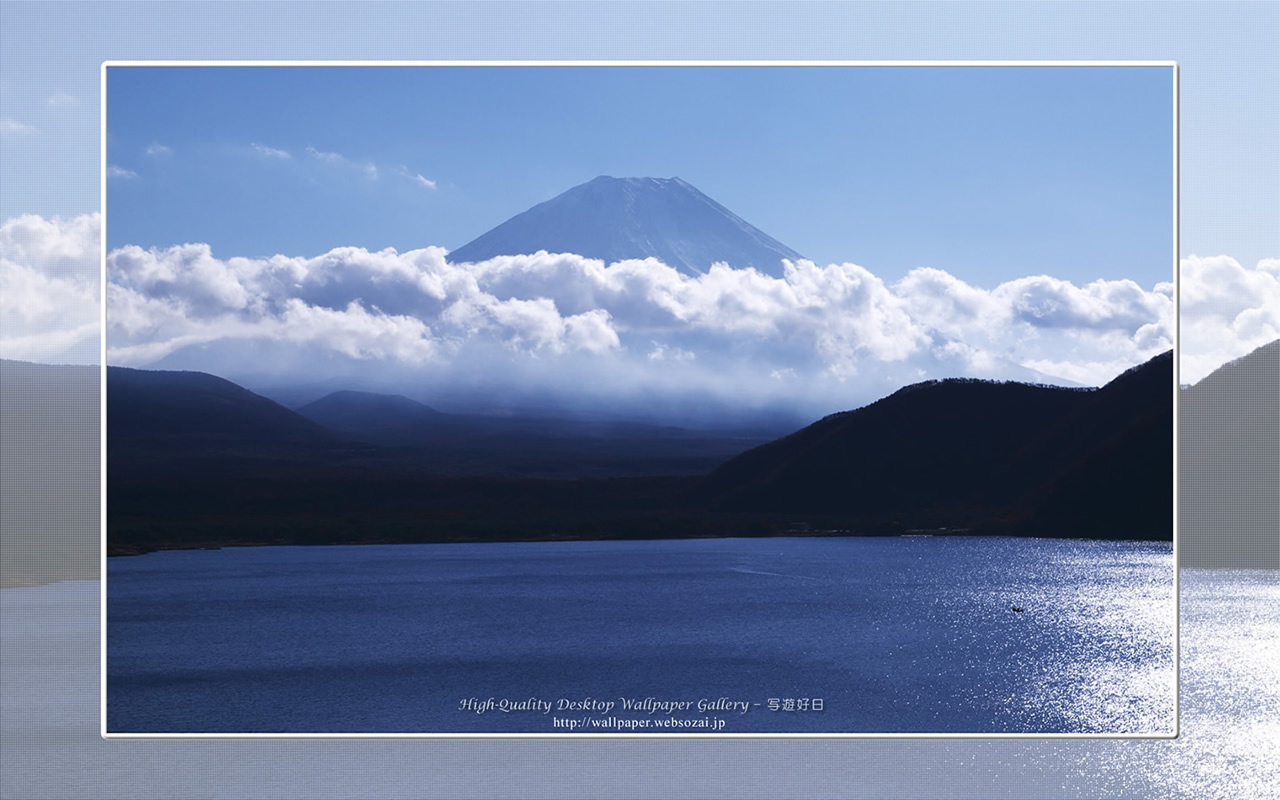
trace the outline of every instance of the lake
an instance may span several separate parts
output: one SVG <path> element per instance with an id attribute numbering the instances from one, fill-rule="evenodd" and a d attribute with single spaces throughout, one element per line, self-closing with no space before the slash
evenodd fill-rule
<path id="1" fill-rule="evenodd" d="M 165 552 L 108 560 L 107 719 L 108 732 L 411 733 L 835 733 L 880 732 L 1173 734 L 1174 725 L 1174 568 L 1170 543 L 938 537 L 802 538 L 250 548 Z"/>

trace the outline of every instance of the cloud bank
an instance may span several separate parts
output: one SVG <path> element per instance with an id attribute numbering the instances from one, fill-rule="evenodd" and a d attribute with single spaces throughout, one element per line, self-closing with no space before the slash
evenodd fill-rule
<path id="1" fill-rule="evenodd" d="M 1072 381 L 1094 386 L 1172 345 L 1173 286 L 1102 280 L 1081 287 L 1049 276 L 1028 276 L 991 288 L 975 287 L 941 269 L 921 268 L 890 284 L 859 264 L 788 263 L 783 279 L 720 266 L 694 279 L 652 259 L 606 263 L 576 256 L 541 253 L 463 265 L 448 263 L 446 250 L 432 247 L 406 252 L 339 248 L 315 257 L 221 258 L 203 243 L 166 248 L 123 247 L 108 254 L 108 362 L 122 365 L 201 369 L 227 374 L 276 374 L 283 380 L 323 371 L 350 376 L 391 376 L 423 386 L 474 386 L 506 391 L 573 391 L 603 396 L 686 391 L 727 395 L 749 403 L 798 402 L 832 410 L 877 397 L 904 383 L 947 375 Z M 55 363 L 97 363 L 101 216 L 94 214 L 67 219 L 23 215 L 0 224 L 0 357 Z M 1250 269 L 1225 255 L 1182 260 L 1182 382 L 1195 383 L 1218 366 L 1280 336 L 1280 259 L 1265 259 Z"/>
<path id="2" fill-rule="evenodd" d="M 1262 259 L 1251 270 L 1228 256 L 1202 257 L 1193 255 L 1181 261 L 1181 379 L 1183 383 L 1195 383 L 1218 367 L 1280 337 L 1280 258 Z"/>
<path id="3" fill-rule="evenodd" d="M 99 258 L 101 219 L 97 213 L 68 219 L 23 215 L 0 223 L 0 357 L 45 363 L 97 364 L 99 360 L 101 327 Z"/>
<path id="4" fill-rule="evenodd" d="M 650 391 L 704 393 L 751 404 L 792 404 L 826 411 L 868 401 L 911 381 L 956 375 L 1097 384 L 1173 345 L 1172 284 L 1145 289 L 1130 281 L 1100 281 L 1081 287 L 1046 276 L 1025 277 L 988 290 L 972 286 L 942 270 L 921 268 L 890 285 L 859 264 L 786 263 L 783 279 L 719 265 L 694 278 L 652 259 L 606 263 L 569 254 L 540 253 L 452 265 L 441 247 L 404 252 L 339 248 L 317 257 L 219 258 L 203 243 L 161 249 L 122 247 L 108 255 L 108 360 L 118 364 L 230 369 L 238 363 L 242 374 L 311 369 L 317 353 L 363 363 L 370 372 L 415 374 L 432 384 L 491 386 L 502 383 L 604 397 Z M 311 354 L 290 362 L 288 352 Z"/>

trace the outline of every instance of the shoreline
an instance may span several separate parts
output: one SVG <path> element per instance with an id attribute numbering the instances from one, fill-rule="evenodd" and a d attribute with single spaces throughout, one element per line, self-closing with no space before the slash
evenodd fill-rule
<path id="1" fill-rule="evenodd" d="M 602 537 L 579 536 L 487 538 L 446 538 L 412 541 L 389 539 L 357 539 L 341 541 L 303 543 L 283 541 L 229 541 L 189 543 L 163 543 L 155 546 L 107 545 L 106 558 L 127 558 L 156 552 L 201 550 L 212 551 L 235 548 L 278 547 L 327 547 L 420 545 L 541 543 L 570 542 L 647 541 L 728 539 L 887 538 L 996 538 L 1052 540 L 1148 542 L 1174 544 L 1172 539 L 1096 537 L 1082 536 L 1020 535 L 995 532 L 974 532 L 967 529 L 942 529 L 938 532 L 911 531 L 900 533 L 863 533 L 847 530 L 819 530 L 788 532 L 765 535 L 702 535 Z"/>

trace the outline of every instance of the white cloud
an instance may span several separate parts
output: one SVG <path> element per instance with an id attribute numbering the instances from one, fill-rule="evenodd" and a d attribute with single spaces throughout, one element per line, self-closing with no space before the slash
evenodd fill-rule
<path id="1" fill-rule="evenodd" d="M 295 298 L 285 302 L 284 313 L 275 320 L 280 337 L 295 344 L 319 344 L 355 359 L 382 359 L 411 364 L 419 364 L 437 357 L 439 348 L 429 327 L 420 320 L 407 316 L 371 312 L 357 301 L 352 301 L 345 309 L 337 310 L 310 306 Z"/>
<path id="2" fill-rule="evenodd" d="M 647 358 L 652 361 L 691 361 L 696 360 L 696 354 L 675 346 L 671 346 L 655 341 L 652 344 L 652 348 L 648 354 Z"/>
<path id="3" fill-rule="evenodd" d="M 1144 289 L 1129 281 L 1097 282 L 1082 287 L 1044 276 L 1015 280 L 989 290 L 975 288 L 940 270 L 915 270 L 892 287 L 858 264 L 785 263 L 783 279 L 718 265 L 693 278 L 652 259 L 608 263 L 563 253 L 502 257 L 475 264 L 451 264 L 440 247 L 405 252 L 339 248 L 316 258 L 218 259 L 206 245 L 185 245 L 161 250 L 125 247 L 109 253 L 109 360 L 141 366 L 195 343 L 253 341 L 317 348 L 370 364 L 424 364 L 453 375 L 501 362 L 512 381 L 533 374 L 531 365 L 569 391 L 614 381 L 729 392 L 739 396 L 795 397 L 800 385 L 804 400 L 843 408 L 923 377 L 1062 378 L 1095 385 L 1171 346 L 1172 300 L 1168 286 Z"/>
<path id="4" fill-rule="evenodd" d="M 405 178 L 413 183 L 426 189 L 435 190 L 437 187 L 437 181 L 430 179 L 419 173 L 411 171 L 407 166 L 400 164 L 395 167 L 394 173 Z"/>
<path id="5" fill-rule="evenodd" d="M 1193 255 L 1182 260 L 1180 274 L 1181 331 L 1180 380 L 1184 384 L 1197 382 L 1218 367 L 1280 337 L 1280 258 L 1262 259 L 1251 270 L 1229 256 L 1201 257 Z"/>
<path id="6" fill-rule="evenodd" d="M 441 247 L 405 252 L 339 248 L 317 257 L 218 258 L 206 244 L 190 244 L 164 249 L 120 248 L 108 254 L 108 361 L 145 367 L 164 357 L 184 357 L 189 368 L 200 368 L 202 348 L 220 347 L 233 358 L 239 347 L 271 347 L 278 353 L 326 355 L 378 370 L 424 369 L 436 380 L 537 381 L 570 392 L 655 388 L 723 393 L 748 402 L 785 399 L 831 410 L 871 400 L 905 382 L 954 374 L 1001 378 L 1021 369 L 1095 385 L 1167 348 L 1172 343 L 1173 287 L 1167 283 L 1148 288 L 1126 281 L 1098 281 L 1082 287 L 1041 275 L 1022 278 L 985 290 L 938 269 L 918 269 L 891 286 L 858 264 L 786 264 L 783 279 L 721 266 L 692 278 L 652 259 L 605 263 L 572 255 L 542 253 L 452 265 Z M 97 356 L 99 215 L 63 219 L 24 215 L 0 224 L 0 356 L 32 360 L 94 362 Z M 1280 336 L 1280 259 L 1267 259 L 1248 269 L 1229 257 L 1190 257 L 1182 261 L 1182 381 L 1193 382 L 1223 363 Z"/>
<path id="7" fill-rule="evenodd" d="M 262 156 L 274 159 L 286 160 L 292 157 L 288 151 L 271 147 L 258 143 L 251 143 L 250 147 L 258 154 Z"/>
<path id="8" fill-rule="evenodd" d="M 331 163 L 336 162 L 340 162 L 344 160 L 342 156 L 335 152 L 331 152 L 321 151 L 312 146 L 308 146 L 305 151 L 313 158 L 317 160 Z"/>
<path id="9" fill-rule="evenodd" d="M 621 344 L 618 334 L 611 324 L 611 318 L 608 311 L 600 309 L 590 311 L 564 318 L 564 347 L 571 350 L 600 354 L 619 348 Z"/>
<path id="10" fill-rule="evenodd" d="M 242 311 L 250 306 L 251 294 L 242 281 L 247 275 L 237 273 L 233 264 L 213 258 L 208 245 L 196 244 L 171 247 L 165 259 L 158 259 L 151 253 L 129 245 L 113 252 L 110 259 L 113 281 L 121 286 L 135 289 L 150 297 L 163 297 L 179 303 L 186 315 L 197 317 L 207 317 L 229 311 Z"/>
<path id="11" fill-rule="evenodd" d="M 145 155 L 152 157 L 163 157 L 172 155 L 172 149 L 168 146 L 154 142 L 144 150 Z"/>
<path id="12" fill-rule="evenodd" d="M 31 214 L 22 215 L 0 223 L 0 257 L 7 261 L 63 280 L 89 278 L 96 282 L 98 278 L 101 218 L 97 212 L 70 218 L 54 217 L 50 219 Z"/>
<path id="13" fill-rule="evenodd" d="M 49 96 L 46 101 L 46 104 L 51 107 L 68 107 L 78 105 L 79 101 L 75 96 L 67 93 L 56 93 Z"/>
<path id="14" fill-rule="evenodd" d="M 38 133 L 38 129 L 35 126 L 12 119 L 2 119 L 0 122 L 0 133 L 6 134 L 31 135 Z"/>
<path id="15" fill-rule="evenodd" d="M 48 363 L 97 363 L 99 356 L 100 318 L 99 269 L 100 217 L 97 213 L 68 219 L 23 215 L 0 223 L 0 357 Z"/>
<path id="16" fill-rule="evenodd" d="M 109 165 L 106 172 L 108 179 L 135 179 L 139 177 L 136 172 L 114 165 Z"/>
<path id="17" fill-rule="evenodd" d="M 345 169 L 357 169 L 369 180 L 378 180 L 381 173 L 377 163 L 372 160 L 361 160 L 349 158 L 337 152 L 320 150 L 313 146 L 307 146 L 304 151 L 314 160 L 323 163 L 341 166 Z M 407 171 L 404 167 L 399 167 L 399 173 L 407 175 Z"/>

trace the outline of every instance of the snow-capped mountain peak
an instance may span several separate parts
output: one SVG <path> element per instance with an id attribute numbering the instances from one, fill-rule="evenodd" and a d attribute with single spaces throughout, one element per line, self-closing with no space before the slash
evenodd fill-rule
<path id="1" fill-rule="evenodd" d="M 541 250 L 582 255 L 610 263 L 626 259 L 653 257 L 691 276 L 706 272 L 713 263 L 722 262 L 736 268 L 752 267 L 779 278 L 782 274 L 782 259 L 800 260 L 802 255 L 762 232 L 681 178 L 619 178 L 600 176 L 520 213 L 448 255 L 453 263 L 477 262 L 501 255 L 527 254 Z"/>

